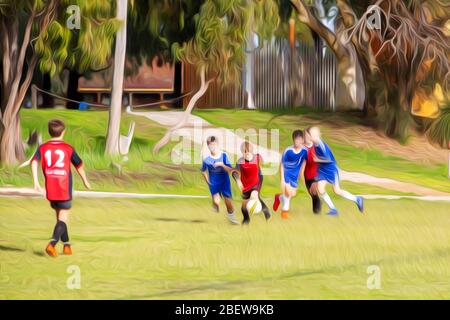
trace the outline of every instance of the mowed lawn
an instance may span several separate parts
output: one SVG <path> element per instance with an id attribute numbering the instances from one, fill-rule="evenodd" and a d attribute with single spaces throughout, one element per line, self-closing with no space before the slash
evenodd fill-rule
<path id="1" fill-rule="evenodd" d="M 267 224 L 261 216 L 256 216 L 248 227 L 232 226 L 227 223 L 224 212 L 217 214 L 211 211 L 209 199 L 150 199 L 146 200 L 108 199 L 75 199 L 70 229 L 74 255 L 49 258 L 43 252 L 54 225 L 54 215 L 45 199 L 0 198 L 0 299 L 58 299 L 259 299 L 338 299 L 450 298 L 450 219 L 448 203 L 407 200 L 385 201 L 366 201 L 366 214 L 360 214 L 352 204 L 341 200 L 335 200 L 342 214 L 339 218 L 328 217 L 323 214 L 316 216 L 311 213 L 309 201 L 303 193 L 293 201 L 293 212 L 290 220 L 283 220 L 277 215 Z M 379 266 L 381 273 L 381 289 L 371 290 L 367 289 L 368 269 L 372 265 Z M 71 266 L 80 267 L 81 289 L 67 289 Z M 240 204 L 236 196 L 235 205 Z"/>

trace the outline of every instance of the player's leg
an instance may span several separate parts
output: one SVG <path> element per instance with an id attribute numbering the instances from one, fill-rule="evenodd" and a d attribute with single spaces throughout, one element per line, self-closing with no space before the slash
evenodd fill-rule
<path id="1" fill-rule="evenodd" d="M 289 216 L 290 204 L 291 199 L 296 195 L 297 189 L 295 186 L 292 186 L 293 183 L 286 183 L 283 195 L 282 196 L 282 208 L 281 217 L 286 220 Z"/>
<path id="2" fill-rule="evenodd" d="M 60 209 L 56 207 L 55 203 L 56 202 L 52 201 L 50 203 L 52 207 L 55 211 L 56 217 L 56 222 L 53 231 L 52 237 L 45 249 L 46 253 L 50 256 L 53 257 L 57 257 L 58 255 L 55 247 L 59 240 L 64 230 L 63 224 L 60 222 L 58 218 Z"/>
<path id="3" fill-rule="evenodd" d="M 212 195 L 212 205 L 213 209 L 215 212 L 219 212 L 220 198 L 220 194 L 218 193 L 216 193 Z"/>
<path id="4" fill-rule="evenodd" d="M 68 224 L 69 222 L 70 209 L 60 209 L 58 217 L 59 221 L 62 221 L 65 225 L 65 227 L 63 233 L 62 233 L 60 238 L 64 245 L 63 249 L 63 253 L 67 255 L 71 255 L 72 253 L 71 246 L 69 240 Z"/>
<path id="5" fill-rule="evenodd" d="M 227 214 L 229 221 L 233 224 L 238 225 L 240 224 L 236 217 L 234 212 L 234 208 L 231 197 L 224 197 L 224 201 L 227 208 Z"/>
<path id="6" fill-rule="evenodd" d="M 241 211 L 243 215 L 243 219 L 242 224 L 244 225 L 249 224 L 250 220 L 250 216 L 248 211 L 247 208 L 248 199 L 242 202 Z"/>
<path id="7" fill-rule="evenodd" d="M 325 180 L 321 180 L 317 182 L 318 184 L 317 186 L 319 195 L 328 206 L 330 208 L 330 212 L 329 210 L 328 215 L 337 215 L 338 213 L 336 208 L 334 205 L 334 204 L 326 191 L 326 187 L 327 181 Z"/>
<path id="8" fill-rule="evenodd" d="M 269 220 L 271 217 L 270 211 L 269 209 L 262 199 L 261 199 L 259 190 L 260 188 L 259 186 L 258 189 L 251 192 L 250 199 L 258 199 L 261 204 L 262 207 L 262 211 L 264 215 L 266 220 Z"/>
<path id="9" fill-rule="evenodd" d="M 316 215 L 317 214 L 321 211 L 321 203 L 320 199 L 318 195 L 313 193 L 311 189 L 312 186 L 315 181 L 316 180 L 310 179 L 309 179 L 305 181 L 305 182 L 308 193 L 309 193 L 312 200 L 312 205 L 313 211 Z"/>
<path id="10" fill-rule="evenodd" d="M 333 189 L 334 193 L 351 201 L 355 203 L 360 211 L 361 212 L 363 212 L 363 201 L 362 197 L 359 197 L 354 195 L 347 191 L 342 189 L 340 186 L 340 182 L 338 177 L 336 177 L 336 180 L 334 186 L 333 184 Z"/>
<path id="11" fill-rule="evenodd" d="M 285 192 L 285 188 L 286 184 L 283 176 L 281 176 L 280 187 L 281 193 L 274 194 L 276 195 L 274 197 L 273 210 L 276 212 L 278 209 L 283 200 L 283 196 Z"/>

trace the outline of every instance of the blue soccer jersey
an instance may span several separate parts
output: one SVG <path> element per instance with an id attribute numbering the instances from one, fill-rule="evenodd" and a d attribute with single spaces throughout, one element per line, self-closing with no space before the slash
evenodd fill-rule
<path id="1" fill-rule="evenodd" d="M 298 151 L 295 150 L 293 146 L 292 146 L 285 149 L 283 153 L 281 161 L 283 166 L 284 176 L 284 180 L 286 184 L 290 184 L 292 187 L 297 188 L 298 186 L 298 179 L 300 170 L 303 163 L 307 158 L 307 149 L 303 147 Z"/>
<path id="2" fill-rule="evenodd" d="M 204 159 L 201 171 L 204 172 L 208 169 L 209 180 L 210 184 L 209 186 L 211 194 L 212 195 L 219 193 L 224 197 L 232 198 L 231 189 L 231 185 L 229 175 L 227 171 L 222 167 L 215 167 L 214 164 L 219 162 L 223 162 L 228 167 L 232 168 L 232 165 L 226 153 L 222 152 L 220 156 L 216 158 L 209 156 Z"/>
<path id="3" fill-rule="evenodd" d="M 329 147 L 325 142 L 321 141 L 320 143 L 314 146 L 315 148 L 316 156 L 321 160 L 327 161 L 319 163 L 318 171 L 318 175 L 317 180 L 325 180 L 332 184 L 335 184 L 339 178 L 338 174 L 338 170 L 337 163 L 334 156 Z"/>

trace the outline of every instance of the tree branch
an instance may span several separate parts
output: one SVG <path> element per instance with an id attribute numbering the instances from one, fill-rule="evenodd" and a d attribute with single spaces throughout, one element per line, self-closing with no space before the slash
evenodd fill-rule
<path id="1" fill-rule="evenodd" d="M 317 19 L 311 11 L 305 4 L 302 0 L 289 0 L 297 13 L 297 16 L 300 21 L 308 25 L 310 29 L 317 33 L 320 37 L 326 41 L 328 45 L 333 51 L 338 59 L 344 58 L 347 53 L 345 48 L 341 45 L 337 39 L 336 35 L 332 32 Z"/>

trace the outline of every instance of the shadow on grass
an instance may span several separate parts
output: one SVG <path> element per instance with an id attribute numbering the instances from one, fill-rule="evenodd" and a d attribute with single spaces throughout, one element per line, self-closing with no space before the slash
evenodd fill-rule
<path id="1" fill-rule="evenodd" d="M 2 245 L 0 245 L 0 251 L 4 251 L 17 252 L 23 252 L 26 250 L 18 248 L 14 247 L 10 247 Z"/>
<path id="2" fill-rule="evenodd" d="M 157 221 L 168 222 L 172 222 L 189 223 L 206 223 L 206 220 L 194 219 L 185 219 L 167 218 L 155 218 L 153 219 Z"/>

